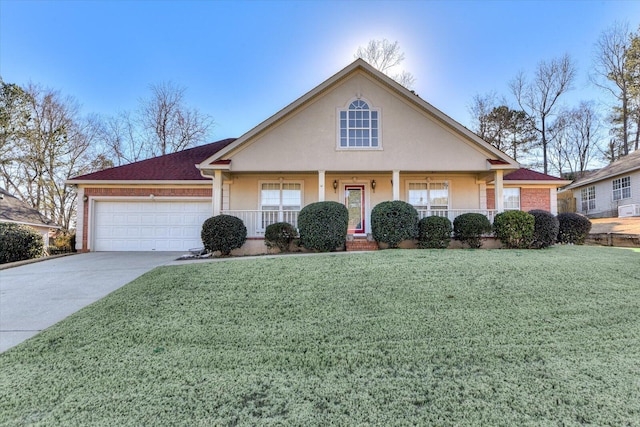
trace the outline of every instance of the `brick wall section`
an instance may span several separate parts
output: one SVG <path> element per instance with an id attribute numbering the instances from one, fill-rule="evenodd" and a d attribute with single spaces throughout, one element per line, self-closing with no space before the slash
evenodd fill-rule
<path id="1" fill-rule="evenodd" d="M 520 193 L 520 209 L 523 211 L 527 211 L 535 209 L 540 209 L 550 211 L 550 190 L 547 188 L 521 188 Z M 494 189 L 487 189 L 487 209 L 495 209 L 495 194 Z"/>
<path id="2" fill-rule="evenodd" d="M 366 239 L 358 238 L 360 239 L 355 239 L 350 241 L 346 241 L 346 251 L 365 251 L 378 250 L 378 244 L 374 241 L 369 241 Z"/>
<path id="3" fill-rule="evenodd" d="M 550 211 L 550 190 L 547 188 L 521 188 L 521 211 L 527 211 L 535 209 L 540 209 Z"/>
<path id="4" fill-rule="evenodd" d="M 495 209 L 495 193 L 494 189 L 487 189 L 486 192 L 486 197 L 487 209 Z"/>
<path id="5" fill-rule="evenodd" d="M 133 187 L 129 188 L 84 188 L 84 195 L 88 197 L 118 197 L 122 196 L 127 197 L 147 197 L 152 194 L 158 197 L 212 197 L 212 188 L 161 188 L 139 187 Z M 87 242 L 89 222 L 88 220 L 89 210 L 89 203 L 84 203 L 83 216 L 84 220 L 83 227 L 83 240 L 82 244 L 83 252 L 88 251 L 88 240 Z"/>

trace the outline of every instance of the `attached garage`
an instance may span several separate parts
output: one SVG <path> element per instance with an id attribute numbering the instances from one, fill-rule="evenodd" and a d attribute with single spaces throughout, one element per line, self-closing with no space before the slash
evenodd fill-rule
<path id="1" fill-rule="evenodd" d="M 202 246 L 200 235 L 203 222 L 211 216 L 212 209 L 210 201 L 160 200 L 129 200 L 107 201 L 95 200 L 93 207 L 93 245 L 92 251 L 183 251 Z"/>

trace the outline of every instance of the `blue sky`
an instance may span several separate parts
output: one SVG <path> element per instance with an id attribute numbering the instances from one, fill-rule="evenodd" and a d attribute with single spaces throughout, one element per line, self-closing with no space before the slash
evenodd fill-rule
<path id="1" fill-rule="evenodd" d="M 137 108 L 138 99 L 148 95 L 148 85 L 168 80 L 186 87 L 188 104 L 213 117 L 216 123 L 211 140 L 238 137 L 352 62 L 356 48 L 374 38 L 398 41 L 406 56 L 403 67 L 417 78 L 413 89 L 424 99 L 466 126 L 470 126 L 468 107 L 474 95 L 494 91 L 508 96 L 508 82 L 521 70 L 532 73 L 538 62 L 570 53 L 579 68 L 574 90 L 564 101 L 571 106 L 584 99 L 606 102 L 605 94 L 589 85 L 588 78 L 593 56 L 593 45 L 602 31 L 617 21 L 625 21 L 635 30 L 640 22 L 640 1 L 208 1 L 33 1 L 0 0 L 0 74 L 4 81 L 17 84 L 38 83 L 77 98 L 84 113 L 112 114 Z"/>

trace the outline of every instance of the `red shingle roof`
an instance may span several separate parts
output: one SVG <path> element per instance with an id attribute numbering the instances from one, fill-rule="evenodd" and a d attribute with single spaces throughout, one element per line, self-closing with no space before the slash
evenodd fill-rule
<path id="1" fill-rule="evenodd" d="M 189 149 L 120 166 L 76 177 L 71 180 L 92 180 L 101 181 L 105 180 L 126 181 L 157 181 L 206 180 L 195 166 L 233 142 L 236 138 L 230 138 Z"/>
<path id="2" fill-rule="evenodd" d="M 563 181 L 563 179 L 531 170 L 529 169 L 521 168 L 504 176 L 504 180 L 517 181 Z"/>
<path id="3" fill-rule="evenodd" d="M 508 165 L 509 163 L 503 160 L 491 159 L 487 159 L 490 164 L 495 165 Z"/>

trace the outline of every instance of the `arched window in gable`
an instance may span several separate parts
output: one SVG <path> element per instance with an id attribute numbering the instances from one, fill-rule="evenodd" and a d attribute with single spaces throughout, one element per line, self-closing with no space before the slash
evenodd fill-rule
<path id="1" fill-rule="evenodd" d="M 342 149 L 381 149 L 379 110 L 371 108 L 367 102 L 361 99 L 356 99 L 345 109 L 339 111 L 339 128 L 338 147 Z"/>

